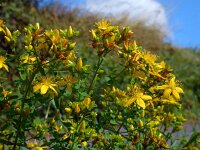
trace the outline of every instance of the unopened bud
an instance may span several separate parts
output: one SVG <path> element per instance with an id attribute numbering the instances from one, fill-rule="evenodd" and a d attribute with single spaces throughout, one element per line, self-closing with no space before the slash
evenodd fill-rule
<path id="1" fill-rule="evenodd" d="M 139 122 L 139 127 L 143 127 L 144 124 L 143 124 L 142 120 L 139 120 L 138 124 Z"/>
<path id="2" fill-rule="evenodd" d="M 68 36 L 71 37 L 73 36 L 73 30 L 71 26 L 69 26 L 68 29 Z"/>
<path id="3" fill-rule="evenodd" d="M 39 23 L 37 23 L 35 24 L 36 28 L 37 29 L 41 28 L 40 27 Z"/>
<path id="4" fill-rule="evenodd" d="M 135 40 L 133 43 L 134 50 L 138 49 L 137 48 L 137 45 Z"/>
<path id="5" fill-rule="evenodd" d="M 81 71 L 82 69 L 82 59 L 80 57 L 76 65 L 76 67 L 77 71 Z"/>
<path id="6" fill-rule="evenodd" d="M 83 120 L 80 125 L 80 132 L 83 132 L 84 131 L 86 127 L 86 123 L 85 120 Z"/>
<path id="7" fill-rule="evenodd" d="M 74 108 L 75 113 L 79 114 L 78 113 L 80 112 L 80 108 L 78 104 L 76 104 Z"/>
<path id="8" fill-rule="evenodd" d="M 10 38 L 12 35 L 9 29 L 7 27 L 5 28 L 6 36 Z"/>
<path id="9" fill-rule="evenodd" d="M 65 107 L 65 111 L 68 113 L 71 113 L 71 108 L 67 107 L 66 109 Z"/>
<path id="10" fill-rule="evenodd" d="M 145 115 L 145 110 L 142 110 L 141 116 L 144 117 Z"/>
<path id="11" fill-rule="evenodd" d="M 91 99 L 88 97 L 84 99 L 83 104 L 87 106 L 91 104 Z"/>
<path id="12" fill-rule="evenodd" d="M 76 44 L 76 42 L 69 44 L 69 48 L 70 50 L 74 49 L 74 48 Z"/>
<path id="13" fill-rule="evenodd" d="M 91 30 L 92 38 L 95 39 L 96 39 L 96 34 L 94 30 Z"/>

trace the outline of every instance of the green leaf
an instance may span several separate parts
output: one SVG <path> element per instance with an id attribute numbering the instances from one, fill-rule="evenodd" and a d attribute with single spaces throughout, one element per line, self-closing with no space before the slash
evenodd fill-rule
<path id="1" fill-rule="evenodd" d="M 153 146 L 149 146 L 148 145 L 147 150 L 155 150 L 155 147 Z"/>
<path id="2" fill-rule="evenodd" d="M 108 82 L 112 79 L 109 77 L 105 77 L 105 81 Z"/>
<path id="3" fill-rule="evenodd" d="M 112 125 L 116 125 L 118 123 L 114 120 L 110 120 L 110 122 Z"/>
<path id="4" fill-rule="evenodd" d="M 22 80 L 26 80 L 26 72 L 24 70 L 20 70 L 19 73 Z"/>
<path id="5" fill-rule="evenodd" d="M 183 147 L 187 147 L 188 146 L 194 142 L 198 140 L 196 139 L 200 136 L 200 132 L 194 132 L 191 136 L 189 140 Z"/>
<path id="6" fill-rule="evenodd" d="M 143 147 L 141 143 L 137 143 L 136 146 L 136 150 L 143 150 Z"/>
<path id="7" fill-rule="evenodd" d="M 79 84 L 75 84 L 74 87 L 77 91 L 79 89 L 81 85 L 78 83 Z"/>
<path id="8" fill-rule="evenodd" d="M 110 115 L 113 119 L 117 116 L 115 114 L 110 114 Z"/>

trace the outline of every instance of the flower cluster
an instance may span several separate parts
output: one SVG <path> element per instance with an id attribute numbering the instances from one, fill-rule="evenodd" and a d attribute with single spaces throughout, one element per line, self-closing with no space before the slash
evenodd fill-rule
<path id="1" fill-rule="evenodd" d="M 167 148 L 171 147 L 167 143 L 170 135 L 174 132 L 180 130 L 184 121 L 181 112 L 180 96 L 183 92 L 180 83 L 176 80 L 171 68 L 166 65 L 164 61 L 160 61 L 158 56 L 142 49 L 136 42 L 131 40 L 133 33 L 128 27 L 122 28 L 112 25 L 110 21 L 103 20 L 95 24 L 95 28 L 90 30 L 90 44 L 91 48 L 97 51 L 93 57 L 99 61 L 95 64 L 87 64 L 92 57 L 85 58 L 82 54 L 82 47 L 76 43 L 76 37 L 79 32 L 70 26 L 66 29 L 57 29 L 45 30 L 40 27 L 39 23 L 25 27 L 23 31 L 15 31 L 11 32 L 0 19 L 0 85 L 0 129 L 0 142 L 2 147 L 16 149 L 24 148 L 35 149 L 76 149 L 80 148 L 87 149 L 91 148 L 102 149 L 126 149 Z M 90 54 L 90 49 L 88 48 L 85 52 Z M 8 53 L 8 47 L 13 50 Z"/>

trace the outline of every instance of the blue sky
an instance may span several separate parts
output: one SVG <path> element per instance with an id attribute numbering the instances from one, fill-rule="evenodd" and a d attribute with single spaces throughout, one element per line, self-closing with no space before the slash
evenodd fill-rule
<path id="1" fill-rule="evenodd" d="M 162 23 L 163 23 L 165 27 L 167 23 L 167 29 L 171 32 L 170 38 L 170 42 L 177 46 L 183 47 L 187 47 L 200 48 L 200 10 L 199 12 L 200 6 L 200 0 L 141 0 L 137 2 L 141 2 L 138 6 L 139 8 L 139 6 L 143 7 L 147 14 L 150 10 L 155 11 L 155 10 L 148 7 L 156 7 L 154 8 L 160 7 L 159 11 L 163 12 L 162 11 L 163 8 L 165 12 L 165 17 L 162 13 L 160 17 L 161 18 L 157 18 L 157 22 L 162 25 Z M 89 8 L 93 7 L 95 11 L 101 4 L 102 3 L 107 3 L 108 1 L 101 0 L 54 0 L 52 1 L 57 1 L 66 4 L 66 1 L 67 1 L 71 4 L 69 5 L 78 6 L 83 5 L 83 7 L 88 6 L 88 9 Z M 112 4 L 112 2 L 116 4 L 116 2 L 127 2 L 127 4 L 133 4 L 130 2 L 136 2 L 136 0 L 109 0 Z M 103 8 L 106 5 L 102 5 Z M 99 2 L 101 3 L 95 3 L 97 2 L 95 1 Z M 49 0 L 44 0 L 47 1 L 51 1 Z M 147 17 L 151 19 L 150 17 L 146 16 Z M 106 12 L 106 10 L 103 11 Z M 96 4 L 97 6 L 94 5 Z M 143 6 L 140 5 L 145 5 Z"/>
<path id="2" fill-rule="evenodd" d="M 160 1 L 164 6 L 168 14 L 168 21 L 171 31 L 173 32 L 174 38 L 172 42 L 177 45 L 180 46 L 187 47 L 191 47 L 196 48 L 196 47 L 200 48 L 200 10 L 199 12 L 200 6 L 200 0 L 160 0 Z"/>

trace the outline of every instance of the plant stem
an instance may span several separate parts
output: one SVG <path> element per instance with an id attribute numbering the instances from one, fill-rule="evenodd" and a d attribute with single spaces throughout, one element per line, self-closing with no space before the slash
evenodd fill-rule
<path id="1" fill-rule="evenodd" d="M 95 79 L 97 75 L 98 70 L 99 70 L 101 65 L 103 61 L 103 58 L 99 57 L 97 65 L 97 67 L 93 76 L 92 80 L 88 89 L 88 94 L 90 92 L 94 83 Z"/>
<path id="2" fill-rule="evenodd" d="M 22 99 L 23 100 L 22 103 L 21 112 L 20 113 L 19 120 L 15 123 L 19 124 L 17 128 L 17 135 L 16 135 L 14 144 L 13 149 L 14 150 L 16 149 L 17 143 L 21 130 L 21 126 L 23 118 L 21 117 L 23 117 L 23 113 L 24 103 L 23 101 L 26 100 L 27 97 L 31 86 L 33 80 L 38 71 L 38 68 L 32 75 L 29 82 L 28 76 L 27 78 L 27 83 L 28 83 L 26 88 L 25 93 Z"/>

